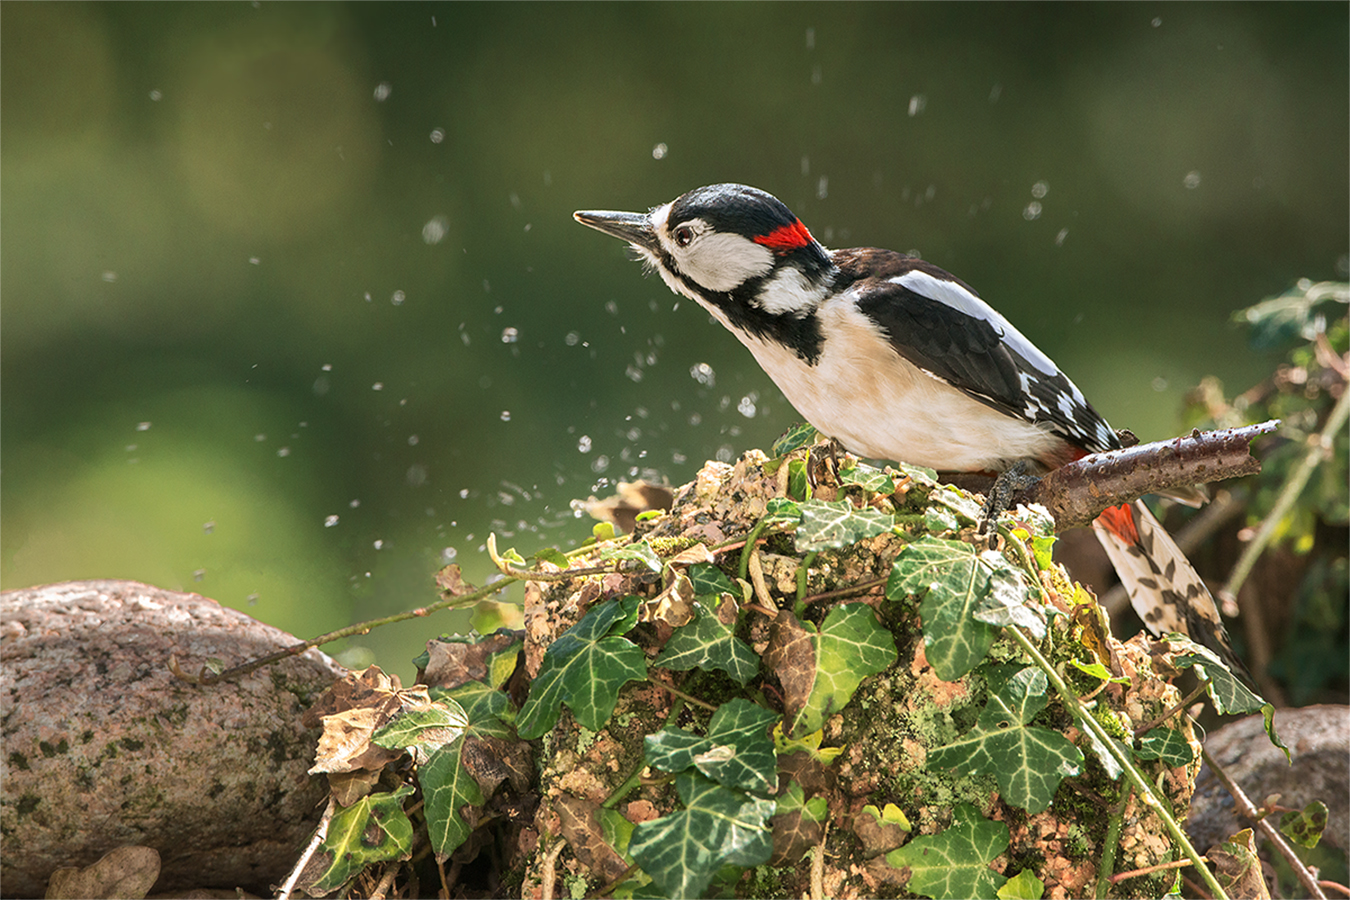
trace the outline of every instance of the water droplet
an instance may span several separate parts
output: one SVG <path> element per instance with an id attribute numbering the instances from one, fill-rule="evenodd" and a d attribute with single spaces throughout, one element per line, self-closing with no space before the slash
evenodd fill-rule
<path id="1" fill-rule="evenodd" d="M 395 306 L 399 306 L 403 304 L 406 298 L 404 291 L 400 290 L 396 290 L 391 296 L 391 304 Z"/>
<path id="2" fill-rule="evenodd" d="M 457 549 L 453 547 L 448 546 L 443 548 L 440 555 L 441 557 L 442 563 L 448 563 L 454 560 L 457 556 Z"/>
<path id="3" fill-rule="evenodd" d="M 599 455 L 593 462 L 591 467 L 594 472 L 599 473 L 606 471 L 609 467 L 610 461 L 608 455 Z"/>
<path id="4" fill-rule="evenodd" d="M 372 390 L 377 391 L 382 391 L 384 388 L 384 384 L 381 382 L 376 382 L 372 384 Z"/>
<path id="5" fill-rule="evenodd" d="M 1195 189 L 1201 184 L 1201 176 L 1198 171 L 1192 170 L 1185 175 L 1183 182 L 1184 186 L 1188 189 Z"/>
<path id="6" fill-rule="evenodd" d="M 1048 183 L 1043 180 L 1036 182 L 1032 187 L 1031 192 L 1033 197 L 1040 199 L 1044 198 L 1048 192 Z"/>
<path id="7" fill-rule="evenodd" d="M 448 230 L 448 218 L 443 215 L 437 215 L 428 221 L 422 228 L 422 238 L 427 245 L 434 245 L 440 243 L 444 238 Z"/>
<path id="8" fill-rule="evenodd" d="M 152 89 L 149 93 L 149 98 L 153 101 L 157 102 L 162 100 L 163 96 L 162 92 L 158 89 Z"/>
<path id="9" fill-rule="evenodd" d="M 1042 205 L 1036 201 L 1031 201 L 1025 208 L 1023 212 L 1023 216 L 1028 222 L 1039 218 L 1042 212 Z"/>
<path id="10" fill-rule="evenodd" d="M 652 157 L 656 160 L 661 160 L 667 155 L 668 149 L 667 145 L 663 142 L 655 145 L 652 151 Z"/>
<path id="11" fill-rule="evenodd" d="M 282 447 L 277 450 L 277 456 L 281 458 L 289 457 L 291 451 L 289 447 Z"/>
<path id="12" fill-rule="evenodd" d="M 445 138 L 445 131 L 441 128 L 438 127 L 433 129 L 430 134 L 430 140 L 435 144 L 439 144 L 443 142 Z"/>
<path id="13" fill-rule="evenodd" d="M 1151 20 L 1151 27 L 1157 28 L 1161 26 L 1162 22 L 1161 17 L 1156 17 Z"/>
<path id="14" fill-rule="evenodd" d="M 565 336 L 564 341 L 567 346 L 576 346 L 580 339 L 579 333 L 575 331 L 571 331 Z"/>
<path id="15" fill-rule="evenodd" d="M 358 499 L 354 499 L 349 502 L 349 507 L 353 509 L 359 508 L 362 502 Z"/>
<path id="16" fill-rule="evenodd" d="M 927 101 L 925 95 L 921 94 L 916 94 L 911 97 L 908 105 L 908 115 L 913 118 L 925 110 Z"/>
<path id="17" fill-rule="evenodd" d="M 338 524 L 339 520 L 339 515 L 333 514 L 326 517 L 324 521 L 324 527 L 332 527 Z"/>
<path id="18" fill-rule="evenodd" d="M 151 422 L 147 421 L 137 423 L 136 430 L 141 432 L 148 431 L 151 427 Z"/>
<path id="19" fill-rule="evenodd" d="M 392 92 L 392 87 L 391 83 L 386 81 L 378 84 L 374 91 L 374 99 L 378 102 L 383 102 L 388 99 Z"/>
<path id="20" fill-rule="evenodd" d="M 427 482 L 429 477 L 427 468 L 423 465 L 419 464 L 413 464 L 407 470 L 405 474 L 405 479 L 408 484 L 413 487 L 418 487 L 423 485 Z"/>
<path id="21" fill-rule="evenodd" d="M 378 539 L 373 542 L 374 549 L 378 550 L 382 549 L 383 545 L 383 539 Z"/>
<path id="22" fill-rule="evenodd" d="M 1164 376 L 1156 376 L 1151 383 L 1152 389 L 1156 392 L 1165 392 L 1168 388 L 1169 382 Z"/>

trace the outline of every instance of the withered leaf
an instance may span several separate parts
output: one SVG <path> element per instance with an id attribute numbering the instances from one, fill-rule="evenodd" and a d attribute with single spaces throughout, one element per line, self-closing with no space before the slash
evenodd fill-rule
<path id="1" fill-rule="evenodd" d="M 785 702 L 784 719 L 792 722 L 806 705 L 813 689 L 817 672 L 815 647 L 811 638 L 811 631 L 804 627 L 790 611 L 783 610 L 775 619 L 771 629 L 770 642 L 764 656 L 765 664 L 778 678 L 783 689 Z"/>

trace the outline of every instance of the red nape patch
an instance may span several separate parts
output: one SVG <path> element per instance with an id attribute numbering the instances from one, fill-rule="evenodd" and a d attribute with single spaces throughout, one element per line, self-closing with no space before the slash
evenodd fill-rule
<path id="1" fill-rule="evenodd" d="M 792 224 L 781 226 L 768 234 L 754 237 L 754 242 L 764 245 L 776 252 L 783 253 L 809 244 L 814 240 L 807 227 L 797 218 Z"/>
<path id="2" fill-rule="evenodd" d="M 1139 541 L 1131 507 L 1128 503 L 1105 509 L 1099 516 L 1097 522 L 1117 536 L 1128 545 L 1137 545 Z"/>

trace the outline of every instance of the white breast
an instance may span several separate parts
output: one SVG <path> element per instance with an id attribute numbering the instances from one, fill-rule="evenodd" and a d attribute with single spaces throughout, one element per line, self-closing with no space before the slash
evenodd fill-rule
<path id="1" fill-rule="evenodd" d="M 893 350 L 888 339 L 869 318 L 858 312 L 845 294 L 826 301 L 818 310 L 826 339 L 819 361 L 811 366 L 783 345 L 734 331 L 802 416 L 814 426 L 861 456 L 913 463 L 943 471 L 1000 471 L 1018 459 L 1051 456 L 1063 441 L 1030 422 L 1001 413 L 908 363 Z"/>

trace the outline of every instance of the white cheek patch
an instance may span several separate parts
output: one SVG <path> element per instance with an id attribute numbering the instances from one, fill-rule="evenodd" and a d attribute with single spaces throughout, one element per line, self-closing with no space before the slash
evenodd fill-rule
<path id="1" fill-rule="evenodd" d="M 756 302 L 765 312 L 775 315 L 787 314 L 798 317 L 805 316 L 816 309 L 827 293 L 827 287 L 814 284 L 797 268 L 789 265 L 784 267 L 765 285 Z"/>
<path id="2" fill-rule="evenodd" d="M 1002 337 L 1004 341 L 1040 371 L 1051 376 L 1059 373 L 1059 369 L 1047 356 L 1000 314 L 978 297 L 954 282 L 937 278 L 925 272 L 915 270 L 890 280 L 910 290 L 954 308 L 972 317 L 989 322 Z"/>
<path id="3" fill-rule="evenodd" d="M 729 292 L 751 278 L 764 275 L 773 268 L 773 256 L 770 250 L 739 235 L 728 233 L 706 233 L 696 237 L 688 247 L 668 246 L 668 250 L 682 273 L 705 289 L 716 292 Z"/>

